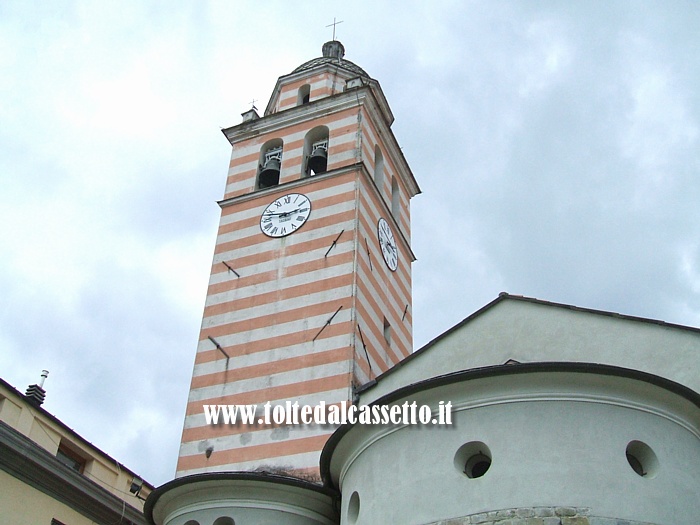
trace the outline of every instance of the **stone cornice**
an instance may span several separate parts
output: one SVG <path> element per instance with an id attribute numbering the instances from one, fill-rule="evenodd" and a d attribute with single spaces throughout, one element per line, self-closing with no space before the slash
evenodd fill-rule
<path id="1" fill-rule="evenodd" d="M 358 89 L 322 98 L 302 106 L 298 106 L 265 116 L 259 119 L 249 121 L 221 130 L 232 145 L 245 139 L 286 127 L 316 119 L 326 115 L 361 105 L 370 90 L 364 89 Z"/>
<path id="2" fill-rule="evenodd" d="M 370 115 L 382 115 L 382 103 L 386 104 L 384 97 L 377 98 L 377 92 L 370 84 L 355 88 L 299 106 L 295 107 L 254 120 L 244 122 L 235 126 L 223 129 L 222 132 L 232 146 L 241 141 L 301 123 L 311 121 L 333 113 L 364 106 Z M 383 142 L 392 161 L 397 168 L 397 174 L 405 183 L 411 197 L 421 192 L 413 174 L 389 125 L 384 118 L 374 118 Z"/>
<path id="3" fill-rule="evenodd" d="M 278 193 L 286 193 L 297 188 L 311 184 L 317 181 L 341 176 L 347 173 L 355 171 L 361 168 L 366 171 L 366 169 L 362 163 L 357 163 L 328 171 L 311 177 L 305 177 L 282 183 L 271 187 L 258 190 L 219 201 L 216 202 L 222 209 L 234 205 L 253 200 L 266 195 L 272 196 Z"/>
<path id="4" fill-rule="evenodd" d="M 318 181 L 341 176 L 350 172 L 359 171 L 366 180 L 368 184 L 372 185 L 377 192 L 375 183 L 363 162 L 359 162 L 354 164 L 345 166 L 316 175 L 312 177 L 307 177 L 283 183 L 279 185 L 226 199 L 217 202 L 222 209 L 227 207 L 245 202 L 268 195 L 272 201 L 274 195 L 287 193 L 291 191 Z M 384 213 L 381 215 L 392 224 L 392 230 L 400 240 L 405 251 L 409 254 L 411 262 L 415 261 L 416 257 L 407 238 L 394 217 L 384 199 L 379 199 Z"/>

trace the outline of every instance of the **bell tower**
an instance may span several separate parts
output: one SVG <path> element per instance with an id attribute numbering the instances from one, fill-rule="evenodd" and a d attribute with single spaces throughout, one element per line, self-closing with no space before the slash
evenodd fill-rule
<path id="1" fill-rule="evenodd" d="M 232 149 L 219 226 L 178 459 L 177 476 L 210 472 L 263 470 L 317 479 L 320 451 L 335 427 L 330 425 L 260 424 L 264 404 L 285 406 L 287 401 L 310 406 L 351 403 L 356 390 L 412 353 L 411 264 L 415 259 L 410 246 L 410 201 L 420 190 L 390 128 L 394 118 L 378 82 L 355 64 L 345 59 L 343 44 L 334 40 L 323 45 L 323 54 L 279 78 L 262 117 L 253 109 L 243 114 L 243 122 L 223 131 Z M 254 424 L 207 424 L 203 405 L 258 405 Z"/>

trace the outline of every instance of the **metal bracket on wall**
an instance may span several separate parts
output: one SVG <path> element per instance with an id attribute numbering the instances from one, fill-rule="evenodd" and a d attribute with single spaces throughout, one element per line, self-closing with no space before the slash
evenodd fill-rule
<path id="1" fill-rule="evenodd" d="M 337 242 L 343 233 L 344 232 L 344 228 L 338 235 L 331 245 L 327 251 L 324 256 L 324 258 L 327 257 L 327 256 L 331 250 L 335 247 Z"/>
<path id="2" fill-rule="evenodd" d="M 326 322 L 316 335 L 312 340 L 314 342 L 323 331 L 332 321 L 333 319 L 342 308 L 342 304 L 335 312 Z"/>
<path id="3" fill-rule="evenodd" d="M 367 254 L 369 262 L 370 267 L 370 271 L 373 271 L 372 263 L 371 259 L 370 252 L 366 236 L 364 239 L 365 241 Z"/>
<path id="4" fill-rule="evenodd" d="M 208 335 L 208 339 L 216 346 L 216 348 L 220 351 L 226 356 L 227 360 L 230 359 L 230 356 L 225 352 L 221 346 L 213 337 L 209 336 Z"/>
<path id="5" fill-rule="evenodd" d="M 365 354 L 370 372 L 370 376 L 369 377 L 371 380 L 373 373 L 373 372 L 370 359 L 368 353 L 367 348 L 360 325 L 359 324 L 357 325 L 360 336 L 360 338 Z"/>
<path id="6" fill-rule="evenodd" d="M 234 273 L 237 277 L 238 278 L 240 278 L 240 276 L 237 271 L 233 269 L 226 261 L 222 261 L 223 264 L 227 267 L 229 271 Z"/>

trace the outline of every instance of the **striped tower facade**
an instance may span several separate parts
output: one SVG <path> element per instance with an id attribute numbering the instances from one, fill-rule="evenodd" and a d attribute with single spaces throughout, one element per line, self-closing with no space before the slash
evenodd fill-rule
<path id="1" fill-rule="evenodd" d="M 287 401 L 311 406 L 352 402 L 353 392 L 412 352 L 410 213 L 409 200 L 420 191 L 390 128 L 393 117 L 378 83 L 352 62 L 345 60 L 343 46 L 335 40 L 324 45 L 324 56 L 307 62 L 278 81 L 263 117 L 250 110 L 241 124 L 223 131 L 233 147 L 210 279 L 183 430 L 176 476 L 206 472 L 266 470 L 317 479 L 320 450 L 335 427 L 331 425 L 206 424 L 203 405 L 257 404 L 260 418 L 265 403 L 284 406 Z M 311 204 L 306 221 L 283 234 L 278 231 L 271 237 L 270 214 L 274 216 L 275 204 L 288 196 L 304 195 Z M 395 271 L 385 260 L 377 235 L 380 218 L 386 220 L 398 251 Z M 311 170 L 312 157 L 325 147 L 326 164 Z M 274 224 L 284 227 L 297 219 L 279 211 Z M 269 158 L 277 158 L 279 171 L 264 173 Z"/>

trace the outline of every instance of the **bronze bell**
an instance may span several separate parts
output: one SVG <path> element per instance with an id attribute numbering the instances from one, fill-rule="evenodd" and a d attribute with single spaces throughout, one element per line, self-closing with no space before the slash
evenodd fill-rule
<path id="1" fill-rule="evenodd" d="M 280 170 L 280 163 L 279 159 L 273 157 L 268 159 L 262 169 L 259 175 L 259 188 L 265 188 L 278 185 L 279 184 Z"/>
<path id="2" fill-rule="evenodd" d="M 308 160 L 308 169 L 311 174 L 317 174 L 325 172 L 327 169 L 327 153 L 324 147 L 316 147 L 313 151 Z"/>

